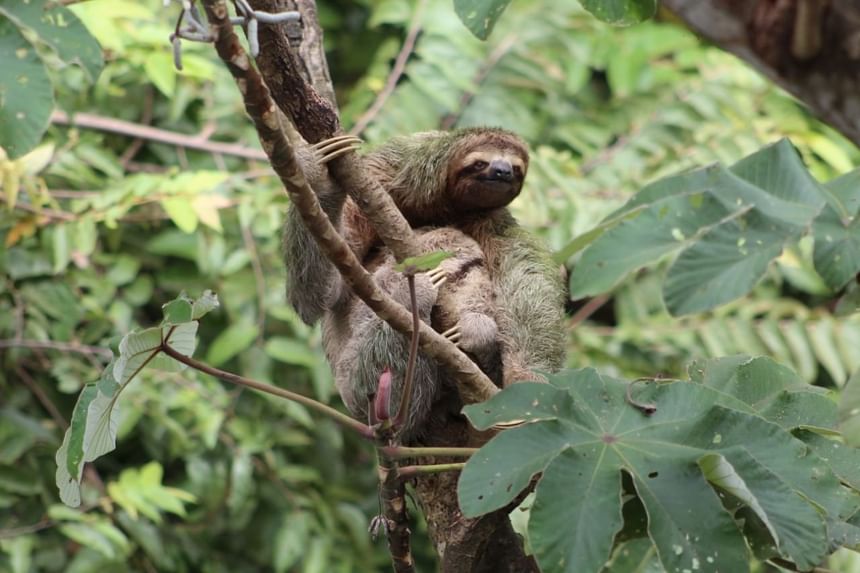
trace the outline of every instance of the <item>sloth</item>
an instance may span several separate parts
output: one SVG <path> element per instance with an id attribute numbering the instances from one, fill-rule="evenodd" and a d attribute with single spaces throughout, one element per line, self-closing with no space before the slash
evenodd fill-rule
<path id="1" fill-rule="evenodd" d="M 430 324 L 460 348 L 494 381 L 501 382 L 501 351 L 495 314 L 494 292 L 481 250 L 476 242 L 456 228 L 419 228 L 415 233 L 424 251 L 446 251 L 453 254 L 432 271 L 415 275 L 416 302 L 420 319 Z M 344 298 L 324 319 L 324 345 L 340 395 L 351 413 L 360 419 L 367 419 L 368 396 L 374 394 L 380 373 L 387 367 L 393 371 L 391 409 L 399 405 L 408 355 L 409 339 L 393 329 L 360 300 L 353 296 Z M 419 352 L 414 370 L 413 393 L 401 436 L 406 439 L 421 435 L 429 409 L 437 400 L 451 378 L 436 361 Z M 412 306 L 407 278 L 395 269 L 396 261 L 390 251 L 382 248 L 364 263 L 379 286 L 408 309 Z M 454 312 L 436 305 L 437 296 L 443 288 L 456 303 Z"/>
<path id="2" fill-rule="evenodd" d="M 448 132 L 428 132 L 393 138 L 363 157 L 365 167 L 387 191 L 412 227 L 434 226 L 451 230 L 441 242 L 464 253 L 479 254 L 481 275 L 475 274 L 471 283 L 493 294 L 476 306 L 491 310 L 480 313 L 495 321 L 495 337 L 499 358 L 494 365 L 483 350 L 473 357 L 498 384 L 506 386 L 517 381 L 542 379 L 535 371 L 556 371 L 564 360 L 564 292 L 561 273 L 543 244 L 519 226 L 506 207 L 520 192 L 529 166 L 526 145 L 515 134 L 499 128 L 469 128 Z M 297 211 L 291 206 L 285 223 L 284 242 L 288 299 L 303 320 L 310 325 L 323 317 L 324 344 L 342 396 L 353 413 L 363 413 L 367 400 L 358 393 L 372 394 L 383 366 L 405 365 L 409 341 L 368 315 L 369 311 L 353 294 L 307 232 Z M 326 161 L 353 149 L 358 139 L 341 135 L 314 146 L 297 145 L 299 159 L 324 211 L 383 289 L 402 302 L 409 300 L 402 281 L 393 272 L 393 256 L 383 245 L 356 204 L 327 175 Z M 407 436 L 418 436 L 429 411 L 446 386 L 452 386 L 451 377 L 427 357 L 421 356 L 422 374 L 416 378 Z M 451 285 L 458 317 L 447 317 L 447 325 L 432 323 L 437 284 L 429 277 L 416 281 L 421 317 L 441 332 L 471 313 L 475 301 L 464 294 L 475 289 Z M 468 265 L 459 256 L 447 261 L 445 275 L 454 275 Z M 473 331 L 461 328 L 459 344 L 468 348 Z M 434 241 L 433 230 L 421 232 L 428 248 Z M 363 365 L 349 369 L 345 358 Z"/>

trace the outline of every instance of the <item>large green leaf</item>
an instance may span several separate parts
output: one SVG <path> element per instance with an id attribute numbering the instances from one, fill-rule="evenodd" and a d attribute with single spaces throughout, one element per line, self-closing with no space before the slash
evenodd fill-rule
<path id="1" fill-rule="evenodd" d="M 814 262 L 816 270 L 832 289 L 840 289 L 860 272 L 860 168 L 828 183 L 826 187 L 836 199 L 827 206 L 813 224 L 813 232 L 815 239 Z"/>
<path id="2" fill-rule="evenodd" d="M 851 377 L 845 386 L 840 397 L 839 410 L 840 429 L 845 436 L 846 441 L 855 446 L 860 446 L 860 370 L 857 370 Z"/>
<path id="3" fill-rule="evenodd" d="M 653 17 L 656 12 L 657 0 L 581 0 L 581 5 L 599 19 L 617 25 L 628 25 L 637 23 Z"/>
<path id="4" fill-rule="evenodd" d="M 477 37 L 483 40 L 487 39 L 492 31 L 495 24 L 498 19 L 510 3 L 511 0 L 454 0 L 454 5 L 455 11 L 465 26 Z"/>
<path id="5" fill-rule="evenodd" d="M 4 148 L 11 158 L 20 157 L 37 145 L 48 125 L 49 117 L 54 105 L 53 89 L 43 64 L 35 49 L 21 34 L 20 30 L 8 19 L 0 18 L 0 69 L 0 147 Z"/>
<path id="6" fill-rule="evenodd" d="M 829 465 L 787 430 L 794 427 L 832 427 L 835 411 L 819 403 L 820 393 L 804 390 L 796 376 L 769 360 L 737 358 L 694 365 L 697 381 L 634 385 L 587 370 L 573 371 L 552 376 L 549 384 L 522 383 L 512 386 L 486 403 L 466 407 L 466 414 L 478 429 L 523 418 L 528 424 L 500 433 L 469 460 L 460 480 L 458 494 L 463 513 L 472 517 L 506 506 L 541 472 L 529 523 L 529 537 L 543 571 L 598 572 L 610 557 L 614 536 L 622 529 L 622 473 L 628 474 L 647 514 L 649 536 L 666 571 L 747 571 L 749 555 L 741 530 L 713 488 L 729 493 L 762 521 L 779 554 L 804 569 L 818 564 L 830 548 L 827 522 L 840 523 L 856 509 L 857 495 L 842 486 Z M 655 404 L 656 412 L 650 417 L 627 401 L 629 391 L 636 402 Z M 797 401 L 813 406 L 807 416 L 799 407 L 784 415 L 781 408 Z M 827 454 L 841 455 L 832 448 Z"/>
<path id="7" fill-rule="evenodd" d="M 762 277 L 771 261 L 779 255 L 787 242 L 798 239 L 832 196 L 811 178 L 790 143 L 783 140 L 740 161 L 729 169 L 716 165 L 664 179 L 648 186 L 608 219 L 619 222 L 592 242 L 575 265 L 570 280 L 571 295 L 576 298 L 606 292 L 633 270 L 673 253 L 680 253 L 669 270 L 663 293 L 667 308 L 675 315 L 707 310 L 746 294 Z"/>
<path id="8" fill-rule="evenodd" d="M 80 65 L 87 73 L 91 81 L 95 80 L 102 68 L 103 62 L 101 47 L 73 12 L 53 0 L 0 0 L 0 13 L 17 24 L 30 30 L 38 41 L 50 47 L 63 62 Z"/>
<path id="9" fill-rule="evenodd" d="M 793 370 L 765 357 L 749 358 L 744 355 L 692 363 L 688 370 L 692 381 L 701 383 L 721 394 L 718 403 L 724 406 L 760 415 L 788 430 L 811 428 L 826 433 L 835 433 L 838 421 L 836 404 L 823 389 L 808 385 Z"/>

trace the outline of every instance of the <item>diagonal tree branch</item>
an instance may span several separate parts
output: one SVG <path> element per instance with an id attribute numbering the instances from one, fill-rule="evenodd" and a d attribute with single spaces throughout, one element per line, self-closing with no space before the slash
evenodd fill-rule
<path id="1" fill-rule="evenodd" d="M 264 150 L 308 228 L 318 242 L 322 251 L 335 265 L 349 287 L 380 317 L 401 333 L 411 335 L 413 327 L 410 313 L 378 287 L 323 211 L 315 194 L 307 183 L 291 146 L 281 126 L 280 112 L 273 101 L 260 73 L 252 66 L 230 23 L 226 4 L 217 0 L 207 0 L 204 4 L 215 41 L 216 50 L 235 79 L 244 101 L 246 110 L 254 123 Z M 476 365 L 449 341 L 423 322 L 419 324 L 420 347 L 424 352 L 447 366 L 458 381 L 461 398 L 467 403 L 483 401 L 499 391 Z M 353 156 L 359 172 L 354 176 L 367 179 L 357 157 Z"/>

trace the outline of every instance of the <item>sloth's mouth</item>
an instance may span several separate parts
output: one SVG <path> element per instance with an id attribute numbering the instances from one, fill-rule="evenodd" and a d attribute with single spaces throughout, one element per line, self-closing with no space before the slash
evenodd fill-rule
<path id="1" fill-rule="evenodd" d="M 475 179 L 483 183 L 489 183 L 499 185 L 509 185 L 513 184 L 513 177 L 510 176 L 506 177 L 502 176 L 486 175 L 481 176 L 477 176 Z"/>

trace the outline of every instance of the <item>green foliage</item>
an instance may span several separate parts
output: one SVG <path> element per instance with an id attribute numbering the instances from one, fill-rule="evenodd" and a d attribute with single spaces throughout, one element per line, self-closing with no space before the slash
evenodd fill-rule
<path id="1" fill-rule="evenodd" d="M 49 0 L 33 0 L 25 2 L 14 0 L 3 0 L 0 4 L 0 58 L 5 63 L 0 70 L 0 145 L 12 159 L 19 157 L 37 145 L 45 131 L 54 103 L 53 91 L 47 68 L 75 64 L 84 70 L 90 82 L 94 82 L 103 65 L 101 47 L 71 11 Z"/>
<path id="2" fill-rule="evenodd" d="M 653 17 L 656 12 L 657 6 L 656 0 L 582 0 L 581 4 L 598 18 L 611 24 L 622 25 L 635 24 Z"/>
<path id="3" fill-rule="evenodd" d="M 713 315 L 685 317 L 679 320 L 671 319 L 660 300 L 660 277 L 652 273 L 622 288 L 615 298 L 613 307 L 619 322 L 616 326 L 582 325 L 574 332 L 571 352 L 581 357 L 579 363 L 630 375 L 637 375 L 643 371 L 658 372 L 673 376 L 679 374 L 684 363 L 695 357 L 718 357 L 746 352 L 769 356 L 795 369 L 806 382 L 842 386 L 851 374 L 860 368 L 860 357 L 856 350 L 860 341 L 860 316 L 837 317 L 823 309 L 812 310 L 794 301 L 769 294 L 772 289 L 760 289 L 751 300 L 743 300 L 718 310 Z"/>
<path id="4" fill-rule="evenodd" d="M 570 280 L 571 297 L 577 298 L 607 291 L 630 272 L 672 253 L 680 253 L 667 273 L 663 294 L 669 311 L 676 315 L 710 310 L 748 293 L 766 272 L 768 266 L 783 250 L 788 243 L 798 241 L 812 224 L 816 238 L 816 264 L 832 288 L 842 288 L 860 269 L 860 257 L 853 246 L 860 236 L 853 236 L 860 201 L 859 170 L 822 187 L 811 178 L 789 143 L 783 141 L 755 153 L 727 169 L 717 165 L 663 179 L 646 187 L 585 239 L 575 239 L 576 248 L 592 242 L 574 267 Z M 564 255 L 573 254 L 573 248 L 567 248 Z M 825 204 L 829 209 L 820 215 Z"/>
<path id="5" fill-rule="evenodd" d="M 530 543 L 543 571 L 599 571 L 609 558 L 615 536 L 622 531 L 641 537 L 642 510 L 647 521 L 647 533 L 665 570 L 747 571 L 750 557 L 744 535 L 758 556 L 769 558 L 777 554 L 805 571 L 819 563 L 835 544 L 856 544 L 860 530 L 846 522 L 860 507 L 856 479 L 860 454 L 820 436 L 836 433 L 836 403 L 807 385 L 789 370 L 767 359 L 728 358 L 691 365 L 689 382 L 637 383 L 604 376 L 591 369 L 550 375 L 550 385 L 523 383 L 510 387 L 486 403 L 466 407 L 466 414 L 479 429 L 523 418 L 527 425 L 500 433 L 469 460 L 459 482 L 458 496 L 465 515 L 476 516 L 506 505 L 540 472 L 528 525 Z M 656 411 L 645 410 L 638 404 L 650 404 Z"/>
<path id="6" fill-rule="evenodd" d="M 16 159 L 1 159 L 0 237 L 0 539 L 0 571 L 320 571 L 386 571 L 391 568 L 383 544 L 370 544 L 365 527 L 377 510 L 373 459 L 334 424 L 316 420 L 302 406 L 231 388 L 198 373 L 145 369 L 123 391 L 116 419 L 117 449 L 84 468 L 78 510 L 58 505 L 54 456 L 85 382 L 98 380 L 125 332 L 161 321 L 161 305 L 187 292 L 219 291 L 222 305 L 195 335 L 195 353 L 232 371 L 339 404 L 317 330 L 306 327 L 284 301 L 279 239 L 286 200 L 279 184 L 262 164 L 81 128 L 53 126 L 38 148 Z M 651 21 L 625 30 L 607 27 L 572 1 L 511 2 L 486 43 L 473 38 L 446 1 L 430 0 L 420 21 L 421 33 L 393 93 L 362 135 L 371 143 L 417 130 L 490 123 L 519 131 L 532 146 L 527 188 L 513 206 L 519 220 L 558 250 L 590 229 L 649 181 L 718 161 L 728 165 L 787 135 L 816 180 L 829 181 L 860 163 L 858 150 L 757 74 L 676 26 Z M 602 311 L 572 328 L 570 362 L 631 378 L 658 373 L 675 376 L 692 359 L 754 349 L 796 369 L 808 381 L 832 387 L 857 369 L 858 318 L 848 293 L 837 306 L 813 259 L 819 244 L 809 237 L 785 251 L 750 295 L 711 313 L 672 320 L 661 301 L 659 273 L 650 270 L 625 278 Z M 168 41 L 179 4 L 163 10 L 161 1 L 90 0 L 69 7 L 108 54 L 96 83 L 65 49 L 40 43 L 37 64 L 48 73 L 58 108 L 144 123 L 185 135 L 257 145 L 229 76 L 208 45 L 183 43 L 184 72 L 173 69 Z M 382 90 L 417 4 L 402 0 L 318 3 L 344 123 L 354 123 Z M 617 544 L 611 571 L 660 570 L 652 541 L 639 537 Z M 840 390 L 840 423 L 847 443 L 858 444 L 856 382 Z M 412 529 L 420 570 L 434 567 L 421 522 Z M 847 549 L 831 559 L 832 571 L 853 571 L 859 562 Z M 129 502 L 121 481 L 159 496 Z M 852 239 L 822 227 L 827 235 L 850 252 Z M 44 105 L 47 88 L 29 93 L 27 105 Z M 38 34 L 14 26 L 11 38 L 33 40 Z M 164 470 L 158 480 L 142 469 L 155 461 Z M 8 0 L 0 8 L 16 12 L 20 3 Z M 163 509 L 178 503 L 186 514 Z"/>

